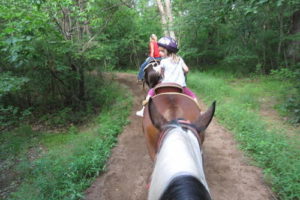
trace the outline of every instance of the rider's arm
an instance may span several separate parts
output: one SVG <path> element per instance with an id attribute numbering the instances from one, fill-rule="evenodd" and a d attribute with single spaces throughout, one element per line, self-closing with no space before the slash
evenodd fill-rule
<path id="1" fill-rule="evenodd" d="M 162 73 L 162 69 L 161 65 L 156 66 L 158 67 L 153 67 L 154 70 L 160 74 Z"/>
<path id="2" fill-rule="evenodd" d="M 189 68 L 188 67 L 182 59 L 182 67 L 185 74 L 187 74 L 189 72 Z"/>
<path id="3" fill-rule="evenodd" d="M 154 45 L 151 41 L 150 46 L 150 57 L 154 57 Z"/>

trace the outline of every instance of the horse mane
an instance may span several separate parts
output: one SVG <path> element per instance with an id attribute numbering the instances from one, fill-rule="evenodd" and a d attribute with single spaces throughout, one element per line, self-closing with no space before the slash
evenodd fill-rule
<path id="1" fill-rule="evenodd" d="M 149 71 L 148 76 L 148 84 L 149 82 L 148 86 L 151 88 L 155 87 L 159 82 L 160 81 L 160 77 L 159 73 L 154 70 L 150 70 L 152 71 Z"/>
<path id="2" fill-rule="evenodd" d="M 204 185 L 196 178 L 190 175 L 182 175 L 173 179 L 167 188 L 164 192 L 160 200 L 211 200 L 210 194 L 209 193 L 206 189 Z"/>
<path id="3" fill-rule="evenodd" d="M 144 79 L 149 88 L 152 88 L 156 86 L 159 82 L 161 78 L 160 74 L 153 69 L 153 67 L 158 65 L 158 63 L 156 62 L 151 62 L 151 64 L 150 62 L 145 70 L 145 74 L 144 77 L 145 77 Z"/>

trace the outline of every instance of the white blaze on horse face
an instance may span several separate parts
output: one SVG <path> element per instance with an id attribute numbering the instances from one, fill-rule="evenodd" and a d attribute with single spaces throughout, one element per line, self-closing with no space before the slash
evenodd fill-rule
<path id="1" fill-rule="evenodd" d="M 158 200 L 166 189 L 172 180 L 176 177 L 182 175 L 191 175 L 198 179 L 206 187 L 207 191 L 209 191 L 207 183 L 205 177 L 203 168 L 202 153 L 197 139 L 193 133 L 189 130 L 185 132 L 181 127 L 177 127 L 169 131 L 164 139 L 160 150 L 157 156 L 153 173 L 152 174 L 152 178 L 148 196 L 148 200 Z"/>

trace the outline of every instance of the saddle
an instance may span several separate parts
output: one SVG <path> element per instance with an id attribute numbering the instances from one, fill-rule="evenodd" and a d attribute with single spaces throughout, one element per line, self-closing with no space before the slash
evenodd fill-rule
<path id="1" fill-rule="evenodd" d="M 182 93 L 182 88 L 180 85 L 172 83 L 163 83 L 165 84 L 160 84 L 155 87 L 155 93 L 156 95 L 151 98 L 157 107 L 158 111 L 169 121 L 179 118 L 183 118 L 190 121 L 195 121 L 200 115 L 200 109 L 192 98 Z M 148 111 L 148 103 L 144 111 L 143 124 L 143 131 L 145 135 L 146 139 L 147 147 L 151 158 L 154 160 L 156 154 L 158 149 L 158 143 L 160 136 L 160 131 L 154 127 L 150 119 Z"/>
<path id="2" fill-rule="evenodd" d="M 183 89 L 181 85 L 174 83 L 161 83 L 159 84 L 154 88 L 155 94 L 159 94 L 172 92 L 177 93 L 183 93 Z"/>

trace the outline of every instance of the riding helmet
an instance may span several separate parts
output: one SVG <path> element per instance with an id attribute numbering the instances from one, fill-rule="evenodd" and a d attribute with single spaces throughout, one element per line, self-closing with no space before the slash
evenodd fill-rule
<path id="1" fill-rule="evenodd" d="M 158 46 L 160 46 L 164 48 L 165 48 L 171 52 L 176 53 L 179 51 L 177 41 L 174 39 L 170 37 L 166 36 L 161 38 L 160 38 L 158 42 Z"/>

